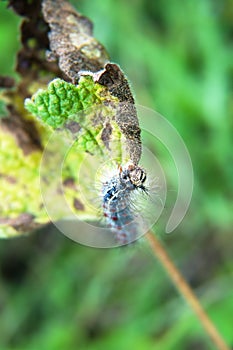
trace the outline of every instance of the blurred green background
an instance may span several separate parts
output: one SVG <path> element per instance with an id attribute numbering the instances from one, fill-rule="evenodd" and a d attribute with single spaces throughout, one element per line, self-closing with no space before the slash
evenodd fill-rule
<path id="1" fill-rule="evenodd" d="M 233 2 L 229 0 L 180 1 L 118 0 L 81 0 L 72 2 L 85 15 L 93 20 L 95 27 L 95 35 L 106 47 L 113 61 L 119 63 L 129 78 L 138 103 L 153 108 L 165 116 L 176 127 L 188 147 L 193 163 L 195 179 L 192 203 L 183 223 L 171 234 L 165 235 L 163 219 L 155 228 L 164 242 L 166 248 L 195 291 L 212 319 L 229 344 L 233 345 L 233 249 L 232 245 L 233 207 L 233 116 L 232 89 L 233 67 L 232 45 L 233 29 Z M 50 226 L 29 236 L 0 242 L 0 349 L 44 350 L 75 349 L 141 350 L 154 349 L 214 349 L 198 320 L 177 292 L 163 269 L 154 258 L 144 241 L 129 247 L 107 250 L 88 248 L 72 242 Z M 19 46 L 19 19 L 0 2 L 0 74 L 13 74 L 14 56 Z M 161 153 L 161 163 L 166 164 L 168 155 Z M 173 171 L 168 176 L 172 188 Z"/>

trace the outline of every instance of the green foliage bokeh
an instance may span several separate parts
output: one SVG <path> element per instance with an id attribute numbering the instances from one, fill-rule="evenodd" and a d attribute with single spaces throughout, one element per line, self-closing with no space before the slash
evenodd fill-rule
<path id="1" fill-rule="evenodd" d="M 188 0 L 184 2 L 177 0 L 170 2 L 142 0 L 128 1 L 100 0 L 72 1 L 81 12 L 93 20 L 96 36 L 105 46 L 114 62 L 119 63 L 129 78 L 138 103 L 153 108 L 166 117 L 177 128 L 188 148 L 193 162 L 195 179 L 193 198 L 190 209 L 183 222 L 172 235 L 166 236 L 161 230 L 161 236 L 174 260 L 195 290 L 213 320 L 229 343 L 233 343 L 232 320 L 233 309 L 232 286 L 233 167 L 232 146 L 233 119 L 232 86 L 233 65 L 232 55 L 233 6 L 231 0 L 217 1 L 206 0 L 200 1 Z M 0 242 L 0 303 L 1 307 L 0 324 L 1 333 L 0 348 L 30 350 L 42 348 L 46 350 L 67 349 L 146 349 L 213 349 L 198 321 L 177 293 L 161 267 L 156 264 L 150 252 L 143 243 L 128 248 L 105 250 L 83 247 L 70 241 L 50 227 L 31 236 Z M 0 2 L 0 74 L 13 74 L 13 56 L 19 46 L 17 30 L 19 19 L 5 8 L 5 2 Z"/>

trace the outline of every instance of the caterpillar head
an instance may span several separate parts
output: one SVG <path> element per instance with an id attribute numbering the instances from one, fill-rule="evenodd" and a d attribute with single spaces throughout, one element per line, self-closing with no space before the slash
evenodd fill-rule
<path id="1" fill-rule="evenodd" d="M 130 189 L 140 188 L 141 189 L 145 191 L 146 190 L 144 184 L 144 183 L 146 179 L 146 173 L 144 169 L 137 165 L 131 164 L 130 164 L 124 168 L 121 168 L 120 166 L 120 177 L 122 184 L 123 184 Z"/>

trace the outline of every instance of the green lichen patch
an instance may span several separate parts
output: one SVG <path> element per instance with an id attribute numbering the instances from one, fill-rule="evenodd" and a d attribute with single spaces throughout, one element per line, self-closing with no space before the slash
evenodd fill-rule
<path id="1" fill-rule="evenodd" d="M 48 222 L 48 219 L 45 210 L 41 204 L 41 199 L 39 183 L 39 167 L 41 156 L 41 151 L 32 152 L 30 155 L 25 156 L 22 151 L 17 145 L 14 138 L 9 134 L 3 133 L 0 128 L 0 144 L 1 148 L 0 157 L 1 170 L 0 185 L 0 196 L 2 199 L 0 203 L 0 218 L 3 222 L 3 226 L 6 226 L 7 221 L 5 221 L 5 225 L 3 219 L 8 220 L 8 226 L 10 221 L 11 220 L 15 219 L 25 212 L 36 217 L 37 223 L 43 223 Z"/>
<path id="2" fill-rule="evenodd" d="M 5 133 L 0 126 L 0 199 L 0 238 L 5 238 L 28 233 L 36 228 L 49 223 L 51 219 L 48 215 L 41 196 L 41 160 L 43 153 L 39 150 L 26 155 L 22 151 L 18 146 L 13 136 L 9 133 Z M 64 184 L 67 184 L 69 179 L 73 178 L 73 187 L 63 186 L 64 194 L 57 191 L 55 203 L 59 203 L 60 196 L 65 195 L 68 201 L 72 211 L 76 214 L 80 213 L 86 217 L 91 216 L 87 209 L 77 205 L 77 201 L 81 201 L 79 197 L 79 184 L 77 184 L 77 178 L 73 175 L 74 171 L 69 163 L 63 177 Z M 50 176 L 50 167 L 48 165 L 43 175 L 47 180 Z M 64 213 L 62 209 L 54 219 L 58 220 L 64 218 Z M 51 155 L 54 159 L 57 153 L 62 152 L 58 145 Z M 74 155 L 78 163 L 80 160 L 76 152 Z M 60 148 L 64 147 L 61 144 Z"/>
<path id="3" fill-rule="evenodd" d="M 63 132 L 65 138 L 71 138 L 75 143 L 77 152 L 87 152 L 91 154 L 107 154 L 116 159 L 120 164 L 122 161 L 121 157 L 122 151 L 121 152 L 122 143 L 121 145 L 122 134 L 119 126 L 116 122 L 116 112 L 119 101 L 118 98 L 111 95 L 107 88 L 94 81 L 92 76 L 86 75 L 81 76 L 78 86 L 66 82 L 60 79 L 56 79 L 51 82 L 45 90 L 40 89 L 33 95 L 31 99 L 26 99 L 25 106 L 29 112 L 36 116 L 46 125 L 51 127 L 58 132 Z"/>
<path id="4" fill-rule="evenodd" d="M 81 77 L 79 84 L 76 86 L 70 83 L 68 83 L 60 79 L 56 79 L 51 82 L 46 90 L 41 89 L 33 95 L 31 99 L 25 99 L 25 108 L 34 115 L 38 117 L 46 124 L 55 129 L 62 127 L 71 116 L 77 115 L 78 112 L 82 111 L 101 103 L 105 100 L 109 99 L 111 95 L 107 96 L 107 90 L 99 84 L 95 83 L 90 76 Z"/>

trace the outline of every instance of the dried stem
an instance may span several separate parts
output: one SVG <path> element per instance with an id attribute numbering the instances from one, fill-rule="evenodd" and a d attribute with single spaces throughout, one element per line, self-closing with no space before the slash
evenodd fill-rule
<path id="1" fill-rule="evenodd" d="M 185 299 L 199 319 L 212 341 L 215 345 L 217 349 L 222 350 L 230 350 L 230 349 L 223 339 L 214 325 L 202 307 L 199 301 L 181 274 L 177 269 L 159 241 L 153 233 L 149 231 L 146 235 L 146 239 L 147 238 L 154 254 L 159 260 L 162 265 L 165 269 L 178 290 Z"/>

